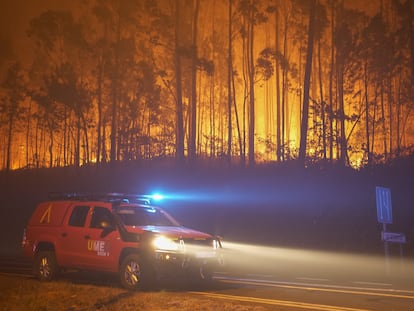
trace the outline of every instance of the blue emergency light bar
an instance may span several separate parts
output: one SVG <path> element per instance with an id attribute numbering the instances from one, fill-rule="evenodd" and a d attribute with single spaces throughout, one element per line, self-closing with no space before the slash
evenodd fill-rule
<path id="1" fill-rule="evenodd" d="M 155 201 L 160 201 L 164 199 L 164 196 L 163 195 L 158 193 L 155 193 L 149 197 L 151 198 Z"/>

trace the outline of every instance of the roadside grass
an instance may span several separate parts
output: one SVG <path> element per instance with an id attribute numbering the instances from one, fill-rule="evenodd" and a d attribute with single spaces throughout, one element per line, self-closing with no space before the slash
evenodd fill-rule
<path id="1" fill-rule="evenodd" d="M 91 310 L 118 311 L 146 310 L 157 311 L 165 310 L 174 311 L 216 310 L 233 311 L 259 311 L 276 310 L 265 306 L 229 301 L 215 300 L 194 295 L 185 291 L 168 291 L 164 290 L 154 291 L 139 291 L 131 292 L 115 286 L 88 284 L 79 284 L 64 280 L 52 282 L 40 282 L 31 278 L 11 275 L 0 275 L 0 311 L 7 311 L 87 311 Z"/>

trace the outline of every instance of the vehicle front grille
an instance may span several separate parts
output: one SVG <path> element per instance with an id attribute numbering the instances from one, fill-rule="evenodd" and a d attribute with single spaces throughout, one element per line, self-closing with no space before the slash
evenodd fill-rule
<path id="1" fill-rule="evenodd" d="M 186 239 L 182 239 L 182 240 L 186 246 L 192 246 L 209 247 L 213 247 L 213 239 L 200 239 L 188 238 L 184 238 Z"/>

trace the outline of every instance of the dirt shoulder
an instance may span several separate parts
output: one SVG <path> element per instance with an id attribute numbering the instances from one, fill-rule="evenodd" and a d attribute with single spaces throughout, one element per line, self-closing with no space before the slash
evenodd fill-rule
<path id="1" fill-rule="evenodd" d="M 140 292 L 130 292 L 118 287 L 102 284 L 79 284 L 68 281 L 59 281 L 47 283 L 43 283 L 28 277 L 0 274 L 0 304 L 3 311 L 36 310 L 71 311 L 102 310 L 120 310 L 124 311 L 149 310 L 178 310 L 183 311 L 206 310 L 263 311 L 284 309 L 276 309 L 265 306 L 260 306 L 244 303 L 209 299 L 197 294 L 186 291 L 168 291 L 164 290 Z"/>

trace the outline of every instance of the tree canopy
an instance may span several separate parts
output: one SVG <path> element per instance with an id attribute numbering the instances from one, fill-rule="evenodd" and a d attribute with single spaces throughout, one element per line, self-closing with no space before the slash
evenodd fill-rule
<path id="1" fill-rule="evenodd" d="M 170 158 L 180 161 L 203 159 L 227 159 L 226 164 L 253 165 L 258 162 L 283 162 L 300 158 L 306 165 L 320 161 L 338 162 L 345 166 L 359 167 L 389 160 L 412 152 L 414 143 L 413 99 L 414 59 L 414 5 L 408 0 L 384 0 L 373 12 L 352 5 L 353 1 L 243 0 L 160 0 L 156 1 L 132 0 L 93 0 L 84 5 L 60 9 L 52 8 L 32 17 L 26 24 L 25 51 L 13 54 L 13 44 L 6 38 L 0 37 L 1 66 L 4 72 L 0 86 L 0 131 L 2 139 L 0 156 L 2 169 L 80 165 L 147 159 Z"/>

